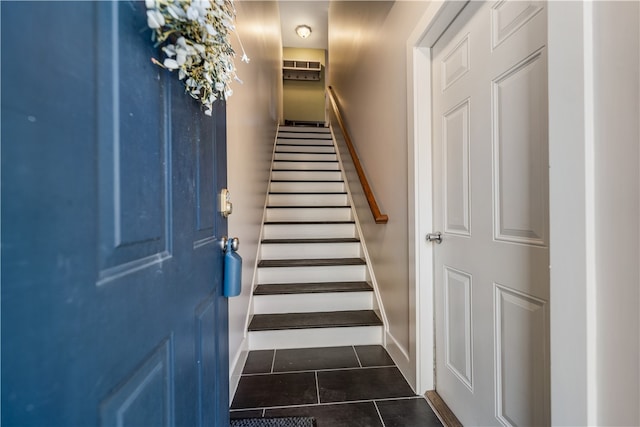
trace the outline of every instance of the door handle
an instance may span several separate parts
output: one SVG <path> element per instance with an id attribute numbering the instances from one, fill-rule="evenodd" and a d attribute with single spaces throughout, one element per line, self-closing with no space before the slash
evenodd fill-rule
<path id="1" fill-rule="evenodd" d="M 441 244 L 442 242 L 442 233 L 440 232 L 436 232 L 434 233 L 428 233 L 426 236 L 426 241 L 429 242 L 436 242 L 434 243 Z"/>
<path id="2" fill-rule="evenodd" d="M 239 239 L 236 237 L 229 239 L 228 240 L 227 236 L 223 236 L 222 238 L 222 242 L 223 252 L 227 252 L 228 243 L 230 242 L 231 244 L 231 248 L 233 251 L 237 251 L 239 247 Z"/>

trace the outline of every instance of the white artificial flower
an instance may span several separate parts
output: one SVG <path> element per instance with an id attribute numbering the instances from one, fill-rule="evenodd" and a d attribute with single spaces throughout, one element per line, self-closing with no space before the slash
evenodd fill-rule
<path id="1" fill-rule="evenodd" d="M 219 35 L 217 29 L 216 31 L 212 24 L 207 23 L 205 26 L 206 29 L 208 33 L 209 34 L 213 36 Z"/>
<path id="2" fill-rule="evenodd" d="M 235 31 L 234 20 L 236 12 L 233 6 L 233 0 L 146 0 L 148 24 L 152 30 L 152 40 L 160 43 L 165 57 L 163 64 L 153 58 L 155 63 L 171 71 L 178 70 L 178 78 L 184 82 L 186 92 L 195 99 L 199 100 L 206 115 L 212 116 L 214 102 L 218 99 L 226 99 L 234 93 L 229 86 L 230 81 L 242 82 L 235 73 L 234 61 L 235 54 L 229 40 L 230 33 Z M 249 59 L 243 49 L 241 61 L 248 63 Z"/>
<path id="3" fill-rule="evenodd" d="M 147 10 L 147 23 L 150 28 L 155 29 L 159 28 L 165 25 L 165 20 L 163 14 L 156 10 Z"/>
<path id="4" fill-rule="evenodd" d="M 170 58 L 171 58 L 176 55 L 175 45 L 171 44 L 168 45 L 163 47 L 162 49 L 165 54 Z"/>
<path id="5" fill-rule="evenodd" d="M 194 43 L 192 47 L 198 54 L 204 54 L 205 52 L 205 46 L 202 46 L 204 45 L 198 43 Z"/>
<path id="6" fill-rule="evenodd" d="M 201 16 L 206 16 L 207 12 L 211 6 L 211 4 L 210 0 L 193 0 L 192 4 L 198 11 Z"/>
<path id="7" fill-rule="evenodd" d="M 177 46 L 186 50 L 187 48 L 187 44 L 185 38 L 186 37 L 179 37 L 176 42 Z"/>
<path id="8" fill-rule="evenodd" d="M 180 7 L 174 4 L 171 4 L 167 6 L 168 13 L 169 12 L 172 16 L 173 18 L 178 20 L 186 18 L 186 14 L 182 7 Z"/>
<path id="9" fill-rule="evenodd" d="M 168 58 L 166 58 L 163 63 L 163 64 L 166 68 L 171 70 L 180 68 L 179 67 L 179 65 L 176 60 Z"/>
<path id="10" fill-rule="evenodd" d="M 200 16 L 198 9 L 192 5 L 187 10 L 187 16 L 190 20 L 194 21 L 198 20 L 198 19 Z"/>
<path id="11" fill-rule="evenodd" d="M 183 50 L 179 50 L 177 53 L 176 60 L 177 64 L 180 66 L 184 65 L 187 57 Z"/>

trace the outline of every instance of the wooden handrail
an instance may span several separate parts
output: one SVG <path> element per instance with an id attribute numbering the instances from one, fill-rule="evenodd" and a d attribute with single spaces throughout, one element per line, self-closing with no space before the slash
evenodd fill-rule
<path id="1" fill-rule="evenodd" d="M 328 95 L 335 115 L 344 137 L 347 146 L 352 158 L 354 165 L 362 186 L 376 224 L 386 224 L 388 221 L 388 216 L 381 213 L 372 191 L 370 187 L 363 169 L 341 115 L 333 88 L 329 86 Z"/>

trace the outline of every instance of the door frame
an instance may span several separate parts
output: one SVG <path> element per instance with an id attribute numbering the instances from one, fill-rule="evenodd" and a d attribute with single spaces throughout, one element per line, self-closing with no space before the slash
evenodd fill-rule
<path id="1" fill-rule="evenodd" d="M 409 236 L 414 236 L 409 248 L 410 259 L 416 260 L 410 268 L 410 276 L 414 285 L 410 292 L 410 306 L 415 307 L 410 323 L 410 335 L 414 343 L 411 354 L 415 362 L 416 377 L 415 382 L 415 391 L 422 396 L 426 391 L 435 389 L 435 323 L 433 269 L 433 244 L 425 242 L 424 236 L 432 231 L 433 215 L 432 193 L 433 179 L 432 165 L 431 74 L 431 49 L 469 1 L 444 1 L 432 3 L 410 37 L 407 44 L 408 119 L 409 211 Z"/>
<path id="2" fill-rule="evenodd" d="M 594 69 L 593 4 L 579 2 L 547 2 L 547 26 L 549 105 L 549 182 L 550 272 L 550 300 L 551 424 L 591 425 L 597 423 L 597 413 L 596 328 L 595 318 L 596 298 L 594 256 L 596 246 L 594 211 L 595 183 L 593 149 L 594 98 L 593 89 Z M 431 4 L 407 41 L 407 86 L 409 242 L 410 268 L 410 307 L 414 307 L 410 319 L 411 356 L 415 363 L 415 390 L 419 395 L 435 388 L 435 341 L 433 263 L 433 248 L 423 237 L 432 230 L 433 219 L 431 153 L 431 48 L 465 6 L 467 1 L 444 0 Z"/>

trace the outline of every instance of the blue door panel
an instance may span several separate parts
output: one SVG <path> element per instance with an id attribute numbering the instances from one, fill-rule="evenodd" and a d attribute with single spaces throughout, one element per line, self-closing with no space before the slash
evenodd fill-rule
<path id="1" fill-rule="evenodd" d="M 196 102 L 186 95 L 174 75 L 151 64 L 149 57 L 158 54 L 150 41 L 143 2 L 3 2 L 0 8 L 2 71 L 2 196 L 1 322 L 2 358 L 2 425 L 64 426 L 85 425 L 228 425 L 227 301 L 221 295 L 222 254 L 218 240 L 226 233 L 226 220 L 216 213 L 216 195 L 226 183 L 226 138 L 224 102 L 217 103 L 213 119 L 204 115 Z M 25 32 L 25 28 L 39 28 L 37 34 Z"/>
<path id="2" fill-rule="evenodd" d="M 172 351 L 172 342 L 168 340 L 160 345 L 132 375 L 127 381 L 115 390 L 102 402 L 100 410 L 100 420 L 102 425 L 134 425 L 143 426 L 147 425 L 164 426 L 174 425 L 174 392 L 173 375 L 170 370 L 173 365 Z"/>
<path id="3" fill-rule="evenodd" d="M 97 58 L 98 88 L 97 94 L 99 110 L 97 127 L 99 151 L 98 164 L 99 175 L 101 260 L 100 281 L 105 282 L 168 257 L 171 251 L 169 229 L 172 211 L 170 195 L 170 146 L 172 142 L 169 134 L 171 98 L 169 87 L 171 76 L 151 63 L 150 58 L 158 53 L 151 43 L 140 43 L 141 34 L 123 29 L 144 29 L 146 25 L 144 4 L 124 2 L 99 2 L 96 6 L 99 18 L 97 22 L 97 46 L 104 46 Z"/>

